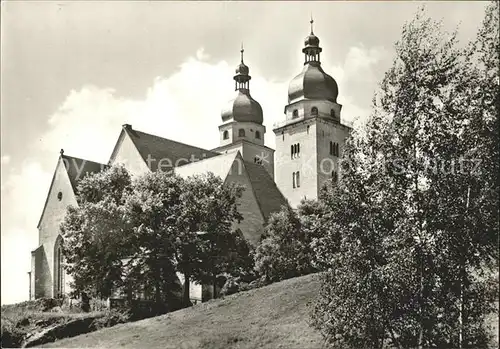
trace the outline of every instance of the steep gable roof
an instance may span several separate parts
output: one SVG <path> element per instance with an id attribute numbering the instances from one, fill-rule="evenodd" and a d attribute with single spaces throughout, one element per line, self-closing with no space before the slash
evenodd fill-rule
<path id="1" fill-rule="evenodd" d="M 250 182 L 265 221 L 267 222 L 271 214 L 280 210 L 282 206 L 289 205 L 287 201 L 272 178 L 263 166 L 246 161 L 244 161 L 244 166 L 247 171 Z"/>
<path id="2" fill-rule="evenodd" d="M 225 180 L 235 160 L 240 160 L 246 171 L 252 187 L 247 190 L 252 190 L 254 194 L 265 222 L 267 222 L 271 214 L 280 210 L 283 205 L 288 205 L 287 201 L 276 185 L 272 178 L 263 166 L 252 163 L 248 161 L 244 161 L 239 151 L 220 155 L 212 158 L 187 164 L 176 168 L 174 171 L 182 177 L 188 177 L 189 175 L 207 172 L 211 172 Z"/>
<path id="3" fill-rule="evenodd" d="M 83 179 L 88 173 L 94 173 L 99 172 L 109 166 L 92 161 L 65 155 L 64 156 L 64 152 L 61 148 L 61 154 L 58 159 L 58 162 L 55 169 L 40 218 L 38 223 L 37 228 L 39 227 L 45 212 L 49 198 L 51 192 L 56 178 L 57 170 L 62 162 L 65 167 L 66 171 L 74 193 L 76 193 L 76 190 L 79 180 Z"/>
<path id="4" fill-rule="evenodd" d="M 198 160 L 211 158 L 220 155 L 219 153 L 175 141 L 139 131 L 132 129 L 131 125 L 126 124 L 123 125 L 123 129 L 130 138 L 139 152 L 144 161 L 147 163 L 148 159 L 154 159 L 150 163 L 151 167 L 150 170 L 154 172 L 158 169 L 159 160 L 166 159 L 166 163 L 171 163 L 174 168 L 182 165 L 195 159 Z M 116 147 L 114 153 L 116 152 Z"/>
<path id="5" fill-rule="evenodd" d="M 100 172 L 108 167 L 108 165 L 103 164 L 92 161 L 66 155 L 62 154 L 61 157 L 65 166 L 70 181 L 74 191 L 76 194 L 76 189 L 79 181 L 84 178 L 87 174 Z"/>

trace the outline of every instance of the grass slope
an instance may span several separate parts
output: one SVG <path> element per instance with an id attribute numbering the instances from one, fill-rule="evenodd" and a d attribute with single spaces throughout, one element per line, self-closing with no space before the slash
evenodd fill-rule
<path id="1" fill-rule="evenodd" d="M 287 348 L 314 349 L 321 348 L 323 343 L 320 334 L 308 325 L 309 313 L 309 303 L 314 300 L 319 284 L 318 275 L 314 274 L 277 283 L 258 289 L 240 293 L 161 316 L 125 324 L 48 344 L 44 347 L 81 348 L 93 347 L 110 348 L 132 348 L 193 349 L 197 348 L 210 349 Z"/>

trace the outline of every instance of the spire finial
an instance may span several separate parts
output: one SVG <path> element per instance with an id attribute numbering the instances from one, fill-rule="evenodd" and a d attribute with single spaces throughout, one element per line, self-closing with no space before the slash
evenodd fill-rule
<path id="1" fill-rule="evenodd" d="M 64 149 L 61 149 L 60 151 L 60 155 L 63 155 L 64 153 Z"/>
<path id="2" fill-rule="evenodd" d="M 241 44 L 241 51 L 240 49 L 241 55 L 241 63 L 243 63 L 243 55 L 244 51 L 243 42 Z"/>
<path id="3" fill-rule="evenodd" d="M 310 24 L 311 28 L 311 34 L 313 34 L 313 27 L 314 19 L 313 21 L 312 11 L 311 14 Z"/>

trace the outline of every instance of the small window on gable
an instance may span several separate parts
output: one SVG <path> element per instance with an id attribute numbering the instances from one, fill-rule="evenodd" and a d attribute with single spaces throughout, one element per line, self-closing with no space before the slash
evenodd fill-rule
<path id="1" fill-rule="evenodd" d="M 245 137 L 245 130 L 243 129 L 239 129 L 238 133 L 239 137 Z"/>
<path id="2" fill-rule="evenodd" d="M 298 110 L 297 109 L 293 110 L 292 118 L 293 117 L 294 118 L 298 118 Z"/>
<path id="3" fill-rule="evenodd" d="M 229 133 L 227 130 L 223 132 L 223 138 L 224 140 L 229 139 Z"/>
<path id="4" fill-rule="evenodd" d="M 259 131 L 256 131 L 255 134 L 255 138 L 257 139 L 261 139 L 261 136 Z"/>
<path id="5" fill-rule="evenodd" d="M 62 192 L 58 192 L 57 197 L 59 201 L 61 201 L 63 196 L 63 193 Z"/>
<path id="6" fill-rule="evenodd" d="M 317 107 L 312 107 L 311 112 L 311 114 L 315 116 L 318 115 L 318 111 Z"/>

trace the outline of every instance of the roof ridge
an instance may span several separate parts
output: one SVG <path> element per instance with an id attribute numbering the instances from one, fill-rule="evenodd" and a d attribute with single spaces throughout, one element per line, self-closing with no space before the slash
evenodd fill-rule
<path id="1" fill-rule="evenodd" d="M 102 163 L 95 161 L 82 158 L 76 157 L 77 156 L 72 156 L 64 154 L 62 154 L 61 157 L 64 158 L 69 158 L 81 161 L 84 161 L 94 163 L 99 165 L 108 166 L 107 164 Z"/>
<path id="2" fill-rule="evenodd" d="M 186 146 L 209 152 L 215 153 L 210 150 L 196 146 L 188 144 L 178 141 L 172 139 L 149 133 L 146 132 L 133 129 L 127 129 L 127 131 L 134 132 L 145 135 L 158 138 L 160 139 L 169 141 L 175 143 L 185 146 Z"/>
<path id="3" fill-rule="evenodd" d="M 239 151 L 239 150 L 235 152 L 223 153 L 218 153 L 216 156 L 205 158 L 195 161 L 187 163 L 177 166 L 177 168 L 179 168 L 195 164 L 199 164 L 201 162 L 209 160 L 219 159 L 222 157 L 230 157 L 230 155 L 234 155 L 232 156 L 236 158 L 236 156 Z"/>

